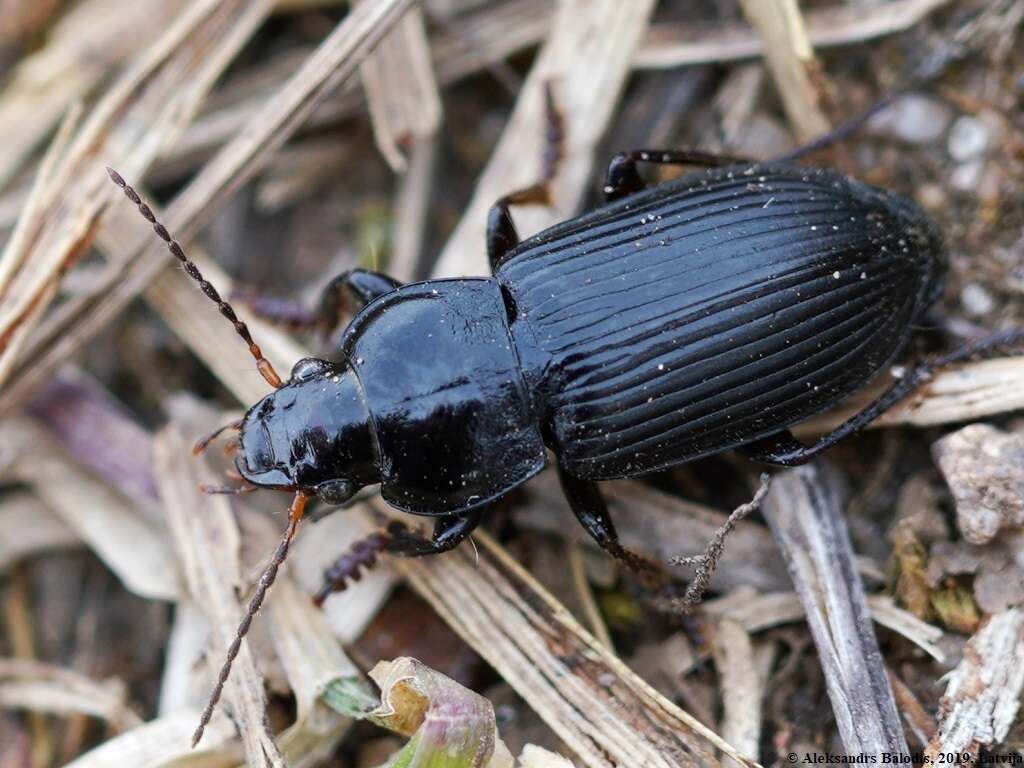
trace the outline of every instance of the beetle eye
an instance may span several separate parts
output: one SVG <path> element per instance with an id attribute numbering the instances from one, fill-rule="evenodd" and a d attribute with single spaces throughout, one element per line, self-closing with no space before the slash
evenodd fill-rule
<path id="1" fill-rule="evenodd" d="M 350 499 L 356 492 L 356 488 L 354 483 L 348 480 L 339 479 L 324 482 L 317 486 L 315 490 L 317 495 L 320 500 L 327 504 L 336 506 L 344 503 Z"/>
<path id="2" fill-rule="evenodd" d="M 297 381 L 305 381 L 328 369 L 331 365 L 326 361 L 315 358 L 303 358 L 296 363 L 291 372 L 291 379 Z"/>

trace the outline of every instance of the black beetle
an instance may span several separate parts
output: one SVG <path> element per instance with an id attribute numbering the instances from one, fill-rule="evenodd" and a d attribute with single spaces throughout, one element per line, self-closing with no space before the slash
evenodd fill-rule
<path id="1" fill-rule="evenodd" d="M 623 194 L 621 157 L 613 166 L 608 205 L 516 244 L 506 205 L 495 209 L 490 236 L 493 277 L 429 281 L 401 286 L 375 273 L 348 273 L 366 302 L 340 338 L 341 364 L 310 358 L 296 364 L 287 383 L 251 408 L 242 422 L 238 472 L 253 485 L 297 491 L 340 505 L 362 486 L 379 483 L 383 497 L 399 510 L 437 517 L 433 541 L 405 535 L 388 550 L 416 556 L 452 548 L 477 525 L 489 505 L 541 470 L 550 448 L 575 514 L 604 548 L 616 550 L 615 537 L 593 481 L 640 475 L 739 446 L 763 462 L 789 464 L 804 461 L 814 452 L 792 441 L 785 429 L 850 395 L 895 358 L 941 287 L 942 250 L 936 231 L 913 202 L 827 172 L 782 165 L 729 166 L 688 176 L 647 190 Z"/>
<path id="2" fill-rule="evenodd" d="M 379 483 L 385 500 L 401 510 L 437 518 L 431 539 L 395 526 L 360 556 L 371 561 L 379 549 L 401 555 L 423 555 L 452 549 L 476 527 L 492 504 L 542 469 L 550 448 L 572 511 L 601 547 L 637 568 L 644 562 L 621 547 L 595 481 L 641 475 L 736 447 L 764 463 L 800 464 L 861 427 L 911 390 L 918 379 L 907 376 L 866 409 L 810 447 L 799 444 L 787 428 L 838 403 L 894 360 L 941 289 L 944 263 L 939 233 L 912 201 L 823 170 L 777 163 L 725 164 L 646 189 L 637 171 L 637 162 L 713 165 L 715 157 L 691 152 L 639 151 L 617 155 L 609 167 L 604 206 L 519 242 L 508 205 L 539 199 L 534 189 L 499 200 L 489 215 L 487 245 L 494 277 L 427 281 L 403 286 L 383 275 L 355 270 L 334 281 L 362 305 L 340 339 L 341 363 L 309 358 L 299 361 L 283 384 L 240 322 L 123 179 L 109 172 L 244 338 L 274 391 L 250 409 L 240 423 L 239 473 L 249 484 L 294 492 L 287 533 L 258 587 L 203 720 L 209 716 L 243 634 L 284 558 L 308 497 L 340 505 L 363 486 Z"/>

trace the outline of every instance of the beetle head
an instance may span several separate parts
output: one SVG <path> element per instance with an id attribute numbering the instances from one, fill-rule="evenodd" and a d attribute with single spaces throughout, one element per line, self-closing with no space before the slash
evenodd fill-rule
<path id="1" fill-rule="evenodd" d="M 349 367 L 314 358 L 306 358 L 296 363 L 287 382 L 280 388 L 265 397 L 248 411 L 241 426 L 241 453 L 236 460 L 236 467 L 245 480 L 257 486 L 303 491 L 333 505 L 345 503 L 360 487 L 379 481 L 369 415 L 358 380 Z"/>

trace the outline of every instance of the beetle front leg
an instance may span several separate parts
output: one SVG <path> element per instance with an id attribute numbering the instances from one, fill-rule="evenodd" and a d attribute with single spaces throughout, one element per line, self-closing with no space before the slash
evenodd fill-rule
<path id="1" fill-rule="evenodd" d="M 485 510 L 476 510 L 465 514 L 444 516 L 436 520 L 432 537 L 429 539 L 408 529 L 404 524 L 394 523 L 388 527 L 389 542 L 385 546 L 385 551 L 399 556 L 414 557 L 443 553 L 454 548 L 472 533 L 481 521 Z"/>
<path id="2" fill-rule="evenodd" d="M 376 298 L 400 287 L 401 283 L 384 274 L 359 269 L 347 270 L 329 282 L 322 292 L 317 308 L 313 309 L 296 300 L 278 299 L 247 290 L 233 290 L 232 299 L 247 305 L 254 315 L 271 323 L 294 329 L 321 329 L 326 336 L 337 326 L 342 314 L 346 310 L 353 314 Z"/>
<path id="3" fill-rule="evenodd" d="M 562 466 L 558 464 L 558 474 L 563 490 L 573 512 L 586 531 L 602 549 L 653 584 L 664 582 L 665 575 L 659 565 L 624 547 L 620 542 L 605 501 L 596 483 L 576 477 L 568 473 Z"/>
<path id="4" fill-rule="evenodd" d="M 713 167 L 752 162 L 741 158 L 689 149 L 671 150 L 641 149 L 618 153 L 610 161 L 603 190 L 606 201 L 611 202 L 647 188 L 637 168 L 640 162 L 646 163 L 688 166 Z"/>
<path id="5" fill-rule="evenodd" d="M 336 325 L 342 313 L 346 310 L 354 314 L 374 300 L 399 288 L 402 284 L 393 278 L 384 274 L 360 269 L 352 269 L 344 272 L 330 281 L 321 293 L 317 315 L 322 326 L 331 329 Z"/>

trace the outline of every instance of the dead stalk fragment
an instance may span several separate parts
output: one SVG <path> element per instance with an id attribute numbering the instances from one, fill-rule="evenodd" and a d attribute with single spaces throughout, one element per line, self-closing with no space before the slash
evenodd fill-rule
<path id="1" fill-rule="evenodd" d="M 935 762 L 940 754 L 969 752 L 976 758 L 981 747 L 990 747 L 1002 743 L 1016 718 L 1024 685 L 1024 609 L 1015 608 L 991 616 L 968 642 L 962 661 L 950 675 L 946 693 L 940 703 L 938 731 L 925 752 Z"/>
<path id="2" fill-rule="evenodd" d="M 761 506 L 788 567 L 804 610 L 824 672 L 832 706 L 845 749 L 852 754 L 908 754 L 908 749 L 873 628 L 863 586 L 858 573 L 843 514 L 839 481 L 833 471 L 812 464 L 777 474 Z"/>

